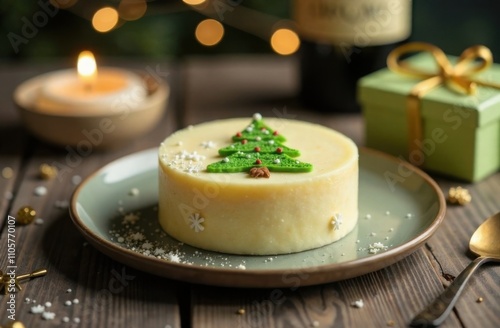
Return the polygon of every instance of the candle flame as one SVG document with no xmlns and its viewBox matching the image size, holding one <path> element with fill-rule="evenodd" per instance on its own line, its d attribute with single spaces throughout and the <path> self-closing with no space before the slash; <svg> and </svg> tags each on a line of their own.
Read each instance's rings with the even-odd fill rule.
<svg viewBox="0 0 500 328">
<path fill-rule="evenodd" d="M 93 84 L 94 84 L 97 77 L 97 68 L 95 59 L 93 54 L 89 51 L 82 51 L 79 55 L 77 64 L 77 68 L 78 74 L 86 89 L 91 89 Z"/>
</svg>

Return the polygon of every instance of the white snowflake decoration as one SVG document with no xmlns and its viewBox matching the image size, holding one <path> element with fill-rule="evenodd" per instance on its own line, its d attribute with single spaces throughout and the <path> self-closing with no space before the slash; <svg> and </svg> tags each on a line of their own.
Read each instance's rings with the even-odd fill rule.
<svg viewBox="0 0 500 328">
<path fill-rule="evenodd" d="M 153 255 L 157 255 L 156 256 L 165 254 L 165 250 L 162 248 L 156 248 L 153 253 L 155 254 Z"/>
<path fill-rule="evenodd" d="M 335 213 L 331 222 L 334 229 L 335 230 L 339 230 L 340 228 L 340 226 L 343 222 L 343 217 L 341 213 Z"/>
<path fill-rule="evenodd" d="M 145 239 L 145 236 L 140 232 L 135 232 L 137 233 L 133 233 L 130 237 L 132 240 L 137 241 L 141 241 Z"/>
<path fill-rule="evenodd" d="M 167 259 L 172 262 L 176 263 L 180 263 L 180 257 L 177 253 L 171 252 L 170 251 L 167 255 Z"/>
<path fill-rule="evenodd" d="M 192 229 L 196 231 L 194 232 L 200 232 L 204 231 L 204 226 L 201 224 L 206 220 L 198 213 L 193 213 L 189 218 L 189 222 L 191 230 Z"/>
<path fill-rule="evenodd" d="M 153 244 L 149 242 L 146 242 L 142 244 L 142 248 L 148 250 L 152 248 L 153 248 Z"/>
<path fill-rule="evenodd" d="M 135 224 L 140 218 L 139 216 L 133 213 L 129 213 L 129 214 L 124 215 L 122 222 L 122 224 Z"/>
</svg>

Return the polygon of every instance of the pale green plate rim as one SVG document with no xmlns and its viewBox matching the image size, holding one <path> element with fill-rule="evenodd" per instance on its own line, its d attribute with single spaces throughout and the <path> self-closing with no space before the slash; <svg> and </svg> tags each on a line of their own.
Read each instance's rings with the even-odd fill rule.
<svg viewBox="0 0 500 328">
<path fill-rule="evenodd" d="M 360 148 L 360 216 L 358 224 L 357 235 L 348 236 L 340 242 L 349 243 L 345 259 L 337 254 L 325 263 L 317 261 L 309 262 L 310 253 L 305 252 L 274 257 L 275 261 L 263 263 L 263 257 L 223 255 L 234 258 L 235 265 L 243 259 L 247 263 L 245 271 L 232 267 L 205 266 L 172 262 L 141 254 L 123 247 L 112 241 L 107 232 L 97 227 L 111 217 L 101 217 L 89 215 L 87 210 L 110 212 L 110 207 L 117 204 L 105 201 L 106 197 L 116 198 L 114 194 L 123 194 L 131 189 L 124 190 L 124 184 L 133 180 L 128 186 L 137 186 L 149 200 L 157 194 L 157 185 L 152 174 L 157 171 L 157 148 L 146 150 L 117 159 L 98 170 L 87 178 L 78 186 L 73 195 L 70 208 L 70 214 L 73 222 L 88 241 L 100 251 L 115 260 L 140 270 L 168 278 L 190 282 L 211 285 L 237 287 L 295 287 L 326 283 L 354 277 L 384 268 L 406 257 L 425 243 L 442 223 L 446 209 L 446 203 L 441 190 L 434 180 L 421 170 L 402 160 L 372 149 Z M 366 235 L 367 229 L 376 229 L 388 232 L 394 222 L 401 226 L 395 228 L 388 242 L 397 241 L 386 251 L 372 254 L 352 248 L 381 240 Z M 388 201 L 386 208 L 394 213 L 385 216 L 381 211 L 381 200 Z M 89 192 L 93 193 L 98 204 L 85 200 L 84 194 Z M 339 245 L 312 250 L 328 255 L 328 251 Z M 94 183 L 104 183 L 112 189 L 92 188 Z M 126 174 L 112 174 L 118 167 L 127 169 Z M 137 198 L 132 206 L 141 206 L 141 198 Z M 413 216 L 409 217 L 403 214 L 414 210 Z M 369 212 L 376 218 L 366 219 Z M 360 245 L 353 245 L 355 239 L 360 240 Z M 301 265 L 298 261 L 303 261 L 308 264 Z"/>
</svg>

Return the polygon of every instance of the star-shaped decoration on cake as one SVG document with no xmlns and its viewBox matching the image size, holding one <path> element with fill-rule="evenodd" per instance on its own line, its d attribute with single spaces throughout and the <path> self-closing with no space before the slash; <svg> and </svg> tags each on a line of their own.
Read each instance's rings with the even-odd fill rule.
<svg viewBox="0 0 500 328">
<path fill-rule="evenodd" d="M 204 226 L 201 224 L 206 220 L 198 213 L 193 213 L 189 218 L 189 222 L 191 230 L 192 229 L 196 231 L 194 232 L 200 232 L 204 231 Z"/>
<path fill-rule="evenodd" d="M 343 222 L 343 217 L 341 213 L 335 213 L 333 216 L 331 223 L 333 227 L 334 230 L 339 230 L 340 228 L 340 226 Z"/>
<path fill-rule="evenodd" d="M 137 214 L 131 213 L 124 215 L 122 222 L 122 224 L 135 224 L 140 218 Z"/>
</svg>

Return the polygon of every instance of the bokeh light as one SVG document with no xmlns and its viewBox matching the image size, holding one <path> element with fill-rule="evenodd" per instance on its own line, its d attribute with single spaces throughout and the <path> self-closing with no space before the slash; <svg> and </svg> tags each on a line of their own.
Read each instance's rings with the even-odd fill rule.
<svg viewBox="0 0 500 328">
<path fill-rule="evenodd" d="M 105 7 L 96 11 L 93 16 L 92 21 L 92 25 L 95 30 L 102 33 L 107 32 L 113 29 L 117 25 L 119 17 L 118 13 L 115 8 L 109 7 Z"/>
<path fill-rule="evenodd" d="M 198 5 L 202 4 L 207 0 L 181 0 L 185 3 L 189 5 Z"/>
<path fill-rule="evenodd" d="M 299 37 L 296 32 L 286 28 L 282 28 L 277 30 L 272 34 L 270 42 L 273 50 L 277 53 L 281 55 L 290 55 L 296 52 L 300 45 L 300 41 Z"/>
<path fill-rule="evenodd" d="M 118 11 L 120 18 L 129 21 L 137 20 L 145 15 L 147 9 L 147 5 L 146 0 L 121 0 L 121 1 L 118 7 Z"/>
<path fill-rule="evenodd" d="M 203 45 L 208 46 L 213 46 L 217 44 L 222 40 L 224 33 L 224 28 L 222 24 L 216 20 L 212 19 L 206 19 L 200 22 L 196 28 L 195 34 L 197 41 Z"/>
</svg>

